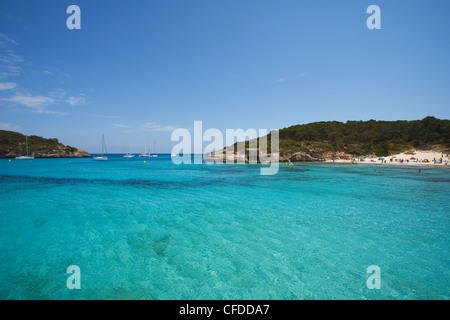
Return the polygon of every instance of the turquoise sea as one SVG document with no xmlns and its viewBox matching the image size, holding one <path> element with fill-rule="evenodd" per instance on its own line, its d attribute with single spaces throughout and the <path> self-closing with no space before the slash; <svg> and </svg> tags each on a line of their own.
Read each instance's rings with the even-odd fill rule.
<svg viewBox="0 0 450 320">
<path fill-rule="evenodd" d="M 37 159 L 32 161 L 0 160 L 0 299 L 450 299 L 450 169 L 416 168 L 369 165 L 319 164 L 299 163 L 292 166 L 281 165 L 279 173 L 273 176 L 260 176 L 260 165 L 174 165 L 168 154 L 145 161 L 141 158 L 125 159 L 118 155 L 105 162 L 97 162 L 90 159 Z M 371 290 L 366 287 L 367 267 L 377 264 L 381 271 L 381 290 Z M 70 290 L 66 287 L 67 269 L 71 265 L 78 265 L 81 271 L 81 290 Z"/>
</svg>

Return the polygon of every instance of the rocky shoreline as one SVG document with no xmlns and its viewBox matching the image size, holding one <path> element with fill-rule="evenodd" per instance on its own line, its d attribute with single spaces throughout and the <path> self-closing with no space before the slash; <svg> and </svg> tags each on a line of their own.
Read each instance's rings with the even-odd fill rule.
<svg viewBox="0 0 450 320">
<path fill-rule="evenodd" d="M 280 152 L 279 157 L 279 162 L 285 162 L 289 161 L 294 162 L 321 162 L 337 160 L 346 159 L 352 156 L 343 152 L 327 153 L 317 153 L 313 155 L 305 152 Z M 214 152 L 206 156 L 205 161 L 207 162 L 227 162 L 227 157 L 225 152 Z M 249 157 L 248 153 L 244 154 L 236 154 L 228 161 L 242 162 L 249 163 Z"/>
<path fill-rule="evenodd" d="M 450 162 L 450 156 L 440 151 L 412 149 L 405 153 L 401 153 L 383 157 L 379 157 L 375 155 L 356 156 L 342 152 L 315 152 L 311 154 L 304 152 L 280 152 L 279 157 L 279 162 L 321 162 L 344 163 L 352 163 L 350 164 L 364 163 L 377 164 L 375 163 L 400 165 L 430 165 L 428 164 L 447 166 Z M 244 163 L 249 163 L 249 154 L 237 153 L 229 157 L 228 161 L 225 153 L 223 150 L 211 153 L 205 158 L 205 162 L 216 162 L 223 163 L 227 162 Z M 260 162 L 258 158 L 258 163 Z"/>
<path fill-rule="evenodd" d="M 57 150 L 49 152 L 43 153 L 35 152 L 37 153 L 30 153 L 30 156 L 32 156 L 36 158 L 83 158 L 92 157 L 89 153 L 81 149 L 76 149 L 76 151 L 68 153 L 64 151 L 61 151 Z M 10 152 L 8 153 L 0 154 L 0 158 L 15 158 L 22 155 L 14 152 Z"/>
</svg>

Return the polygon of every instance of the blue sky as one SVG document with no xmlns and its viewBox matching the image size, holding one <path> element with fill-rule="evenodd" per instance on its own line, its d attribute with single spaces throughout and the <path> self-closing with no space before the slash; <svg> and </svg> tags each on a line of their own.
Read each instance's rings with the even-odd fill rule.
<svg viewBox="0 0 450 320">
<path fill-rule="evenodd" d="M 143 152 L 145 137 L 151 150 L 155 140 L 158 152 L 171 152 L 170 134 L 175 127 L 192 128 L 194 120 L 202 120 L 204 128 L 261 128 L 272 129 L 316 121 L 377 120 L 420 119 L 428 115 L 449 119 L 450 113 L 450 2 L 446 0 L 420 1 L 336 0 L 174 0 L 154 1 L 80 0 L 76 1 L 54 0 L 27 1 L 19 0 L 0 0 L 0 128 L 57 139 L 64 143 L 93 152 L 101 150 L 101 136 L 104 132 L 109 152 L 126 152 L 131 143 L 133 152 Z M 366 8 L 373 4 L 381 7 L 382 30 L 368 30 Z M 81 7 L 81 30 L 68 30 L 66 9 L 71 3 Z"/>
</svg>

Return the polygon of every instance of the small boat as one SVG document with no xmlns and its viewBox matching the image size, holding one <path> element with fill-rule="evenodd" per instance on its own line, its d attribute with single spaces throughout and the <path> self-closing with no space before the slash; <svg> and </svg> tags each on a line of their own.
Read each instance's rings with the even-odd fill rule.
<svg viewBox="0 0 450 320">
<path fill-rule="evenodd" d="M 108 157 L 104 156 L 99 156 L 92 158 L 97 161 L 107 161 L 108 159 Z"/>
<path fill-rule="evenodd" d="M 151 157 L 150 153 L 147 153 L 147 140 L 145 137 L 145 142 L 144 153 L 140 154 L 139 157 L 144 157 L 148 158 Z"/>
<path fill-rule="evenodd" d="M 108 159 L 108 157 L 104 154 L 107 154 L 106 144 L 105 142 L 104 135 L 102 135 L 102 152 L 101 156 L 97 156 L 93 158 L 94 160 L 99 161 L 107 161 Z"/>
<path fill-rule="evenodd" d="M 129 148 L 129 153 L 123 156 L 123 158 L 133 158 L 136 156 L 133 154 L 131 154 L 131 145 Z"/>
<path fill-rule="evenodd" d="M 158 155 L 156 153 L 156 142 L 154 142 L 154 150 L 155 154 L 151 154 L 150 157 L 158 157 Z"/>
<path fill-rule="evenodd" d="M 19 156 L 14 159 L 21 160 L 31 160 L 36 159 L 32 156 L 29 156 L 28 153 L 28 136 L 26 136 L 26 156 Z"/>
</svg>

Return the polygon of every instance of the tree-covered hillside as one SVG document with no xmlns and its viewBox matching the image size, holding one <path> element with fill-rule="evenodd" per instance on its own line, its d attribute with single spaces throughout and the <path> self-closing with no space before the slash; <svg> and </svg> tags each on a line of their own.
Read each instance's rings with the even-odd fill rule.
<svg viewBox="0 0 450 320">
<path fill-rule="evenodd" d="M 409 121 L 348 121 L 344 123 L 335 121 L 329 122 L 318 122 L 288 127 L 280 130 L 280 152 L 309 151 L 316 148 L 332 152 L 341 151 L 349 154 L 362 155 L 375 154 L 379 156 L 415 148 L 425 148 L 435 145 L 439 145 L 450 150 L 450 120 L 442 120 L 431 117 L 427 117 L 421 120 Z"/>
<path fill-rule="evenodd" d="M 29 154 L 38 157 L 70 157 L 89 156 L 88 153 L 73 147 L 64 145 L 58 142 L 58 139 L 47 139 L 34 135 L 28 137 Z M 0 158 L 13 157 L 26 154 L 26 136 L 17 132 L 0 130 Z"/>
<path fill-rule="evenodd" d="M 326 122 L 318 122 L 293 126 L 279 130 L 280 143 L 279 150 L 282 159 L 290 159 L 292 154 L 299 153 L 291 159 L 307 159 L 314 160 L 344 157 L 348 155 L 359 156 L 369 155 L 384 156 L 414 149 L 428 149 L 432 148 L 449 153 L 450 149 L 450 120 L 442 120 L 431 117 L 427 117 L 421 120 L 407 121 L 378 121 L 374 120 L 364 121 L 348 121 L 344 123 L 336 121 Z M 268 150 L 271 150 L 270 133 L 267 138 Z M 244 142 L 235 143 L 235 153 L 237 150 L 236 146 Z M 245 146 L 249 147 L 249 142 L 245 141 Z"/>
</svg>

